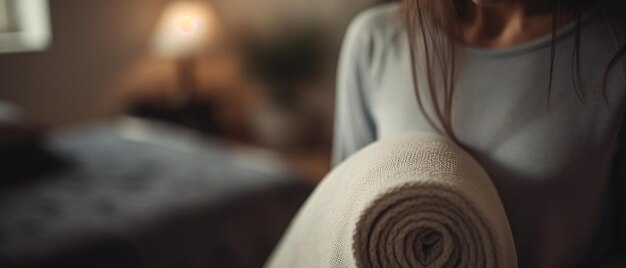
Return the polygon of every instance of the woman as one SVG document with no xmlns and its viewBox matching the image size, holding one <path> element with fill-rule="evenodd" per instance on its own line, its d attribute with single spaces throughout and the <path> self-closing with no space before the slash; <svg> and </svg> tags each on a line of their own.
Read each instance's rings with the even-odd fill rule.
<svg viewBox="0 0 626 268">
<path fill-rule="evenodd" d="M 333 157 L 336 164 L 374 140 L 409 131 L 434 132 L 449 136 L 472 154 L 490 174 L 500 194 L 510 222 L 517 248 L 520 267 L 548 267 L 595 266 L 625 254 L 623 250 L 624 182 L 616 170 L 624 165 L 621 155 L 625 135 L 618 137 L 624 121 L 626 85 L 626 61 L 624 57 L 626 38 L 625 8 L 617 1 L 551 0 L 405 0 L 405 4 L 393 3 L 371 9 L 358 16 L 349 28 L 342 51 L 339 67 Z"/>
</svg>

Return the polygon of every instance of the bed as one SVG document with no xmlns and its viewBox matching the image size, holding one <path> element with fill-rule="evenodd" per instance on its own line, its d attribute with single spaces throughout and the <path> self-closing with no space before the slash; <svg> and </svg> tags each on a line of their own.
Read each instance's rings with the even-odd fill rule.
<svg viewBox="0 0 626 268">
<path fill-rule="evenodd" d="M 260 267 L 268 256 L 296 211 L 312 190 L 302 182 L 271 152 L 253 148 L 235 149 L 219 140 L 167 124 L 131 117 L 125 117 L 110 122 L 95 124 L 74 129 L 54 132 L 46 137 L 43 143 L 46 153 L 54 157 L 30 157 L 22 169 L 29 170 L 49 166 L 41 163 L 54 159 L 54 168 L 13 180 L 5 176 L 15 176 L 15 172 L 1 175 L 13 183 L 3 185 L 0 189 L 0 267 Z"/>
</svg>

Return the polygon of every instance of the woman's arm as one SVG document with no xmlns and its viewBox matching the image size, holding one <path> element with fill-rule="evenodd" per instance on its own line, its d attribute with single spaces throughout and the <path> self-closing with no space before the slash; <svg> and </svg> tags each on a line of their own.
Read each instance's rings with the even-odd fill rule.
<svg viewBox="0 0 626 268">
<path fill-rule="evenodd" d="M 333 167 L 361 148 L 375 140 L 376 130 L 369 103 L 369 96 L 371 84 L 369 74 L 372 40 L 370 32 L 371 28 L 371 16 L 369 12 L 364 12 L 353 20 L 348 28 L 341 51 L 338 68 L 336 93 L 334 130 L 332 160 Z"/>
</svg>

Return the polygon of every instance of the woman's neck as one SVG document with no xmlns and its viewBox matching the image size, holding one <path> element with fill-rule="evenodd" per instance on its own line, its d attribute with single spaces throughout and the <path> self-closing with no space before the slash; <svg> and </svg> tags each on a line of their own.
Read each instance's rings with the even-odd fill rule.
<svg viewBox="0 0 626 268">
<path fill-rule="evenodd" d="M 540 1 L 536 3 L 531 3 L 531 1 L 472 1 L 469 5 L 465 19 L 462 24 L 463 36 L 464 43 L 474 46 L 490 48 L 504 48 L 518 45 L 549 34 L 552 32 L 553 24 L 552 1 Z M 559 26 L 568 23 L 573 17 L 571 12 L 562 11 L 560 17 Z M 485 2 L 498 2 L 496 3 L 483 3 Z"/>
</svg>

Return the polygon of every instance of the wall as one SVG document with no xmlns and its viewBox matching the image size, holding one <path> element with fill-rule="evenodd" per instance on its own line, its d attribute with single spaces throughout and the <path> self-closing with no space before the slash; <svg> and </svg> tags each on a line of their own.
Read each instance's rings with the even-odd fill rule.
<svg viewBox="0 0 626 268">
<path fill-rule="evenodd" d="M 120 91 L 126 90 L 121 87 L 128 78 L 128 73 L 148 56 L 147 43 L 151 30 L 167 0 L 106 0 L 96 1 L 74 0 L 50 0 L 53 35 L 53 42 L 50 48 L 44 52 L 0 55 L 0 98 L 12 101 L 25 108 L 34 119 L 55 125 L 64 125 L 87 121 L 117 113 L 125 106 Z M 240 20 L 239 27 L 262 31 L 262 26 L 269 30 L 280 23 L 277 19 L 307 19 L 327 22 L 328 28 L 336 31 L 329 36 L 338 36 L 333 42 L 338 43 L 350 17 L 373 1 L 369 0 L 340 1 L 332 0 L 315 1 L 305 0 L 222 0 L 213 2 L 226 21 L 236 22 Z"/>
<path fill-rule="evenodd" d="M 42 121 L 57 124 L 81 121 L 108 114 L 118 109 L 119 104 L 111 101 L 111 88 L 127 65 L 144 54 L 145 41 L 165 0 L 114 0 L 100 1 L 65 0 L 50 2 L 53 36 L 53 43 L 47 51 L 43 52 L 0 55 L 0 98 L 4 98 L 23 106 L 33 117 Z"/>
</svg>

